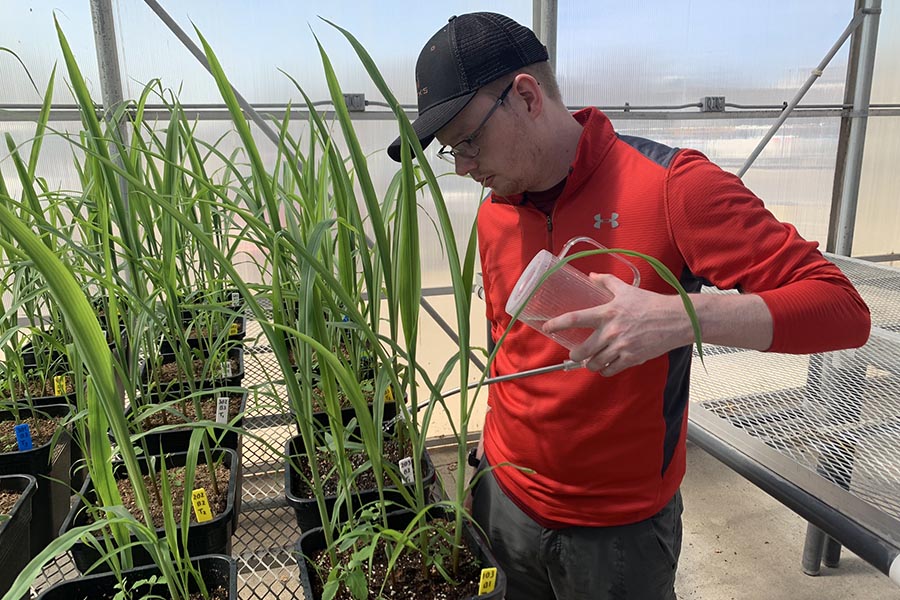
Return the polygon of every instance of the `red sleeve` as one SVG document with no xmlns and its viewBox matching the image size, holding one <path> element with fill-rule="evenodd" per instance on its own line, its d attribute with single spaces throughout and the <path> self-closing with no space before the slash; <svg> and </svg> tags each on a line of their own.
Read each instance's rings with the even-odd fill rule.
<svg viewBox="0 0 900 600">
<path fill-rule="evenodd" d="M 739 178 L 720 169 L 699 152 L 688 150 L 679 153 L 672 162 L 667 178 L 666 200 L 670 234 L 691 272 L 722 289 L 738 289 L 745 293 L 755 293 L 763 298 L 773 318 L 773 342 L 768 351 L 790 353 L 811 353 L 862 346 L 868 338 L 870 323 L 868 308 L 848 279 L 817 250 L 817 244 L 803 239 L 792 225 L 780 222 L 764 207 L 763 202 L 744 186 Z"/>
</svg>

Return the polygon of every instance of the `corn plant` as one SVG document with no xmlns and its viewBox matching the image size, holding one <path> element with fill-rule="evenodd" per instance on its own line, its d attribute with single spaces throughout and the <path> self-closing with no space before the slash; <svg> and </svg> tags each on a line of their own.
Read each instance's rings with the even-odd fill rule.
<svg viewBox="0 0 900 600">
<path fill-rule="evenodd" d="M 27 257 L 29 268 L 43 280 L 73 340 L 69 357 L 79 378 L 82 364 L 88 374 L 76 389 L 82 420 L 78 423 L 82 439 L 88 445 L 87 466 L 102 510 L 95 525 L 78 529 L 63 536 L 32 562 L 6 597 L 18 598 L 45 561 L 87 534 L 109 528 L 105 556 L 117 569 L 130 566 L 129 534 L 136 535 L 160 569 L 173 598 L 185 598 L 192 569 L 183 551 L 187 530 L 188 506 L 182 507 L 180 536 L 172 507 L 167 507 L 165 535 L 157 538 L 149 512 L 149 490 L 144 486 L 117 382 L 133 382 L 129 364 L 113 359 L 105 336 L 78 277 L 85 277 L 106 299 L 106 317 L 117 323 L 117 298 L 128 297 L 134 310 L 129 310 L 129 320 L 144 326 L 154 321 L 154 307 L 146 287 L 147 253 L 141 233 L 139 212 L 130 212 L 118 187 L 118 177 L 123 177 L 141 193 L 155 200 L 152 188 L 145 185 L 144 173 L 135 154 L 130 154 L 112 127 L 102 128 L 68 44 L 57 24 L 59 36 L 72 86 L 82 111 L 85 129 L 78 137 L 68 137 L 74 148 L 85 155 L 83 174 L 91 186 L 96 212 L 78 220 L 90 248 L 72 259 L 66 249 L 81 246 L 82 239 L 71 239 L 70 232 L 34 209 L 20 212 L 6 189 L 0 190 L 0 218 L 4 250 L 16 249 L 16 257 Z M 115 440 L 115 448 L 125 466 L 144 522 L 121 514 L 121 503 L 111 465 L 113 452 L 107 437 L 110 430 Z M 186 481 L 190 485 L 204 433 L 210 422 L 198 423 L 192 439 Z M 32 182 L 28 170 L 17 168 L 24 189 L 28 190 Z M 165 498 L 165 488 L 153 492 L 161 500 Z M 111 146 L 122 161 L 112 160 Z M 132 332 L 131 339 L 137 342 L 140 332 Z M 125 383 L 126 396 L 134 395 Z M 46 127 L 46 115 L 41 126 Z"/>
</svg>

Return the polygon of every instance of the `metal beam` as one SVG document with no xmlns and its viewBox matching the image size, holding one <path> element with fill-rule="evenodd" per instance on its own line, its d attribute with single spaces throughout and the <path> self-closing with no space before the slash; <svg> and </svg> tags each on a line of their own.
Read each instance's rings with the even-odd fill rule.
<svg viewBox="0 0 900 600">
<path fill-rule="evenodd" d="M 203 66 L 211 74 L 211 69 L 204 53 L 175 21 L 161 6 L 156 0 L 144 0 L 147 5 L 182 43 L 185 47 Z M 275 145 L 279 146 L 279 137 L 269 125 L 240 93 L 235 87 L 231 86 L 233 92 L 239 104 L 244 111 L 262 131 Z"/>
<path fill-rule="evenodd" d="M 867 123 L 867 116 L 860 116 L 851 123 L 850 128 L 838 215 L 836 226 L 835 253 L 840 255 L 849 256 L 852 250 Z M 881 8 L 881 0 L 866 0 L 862 12 L 866 15 L 860 34 L 860 51 L 853 105 L 854 111 L 865 111 L 869 105 L 877 44 L 877 37 Z"/>
<path fill-rule="evenodd" d="M 533 0 L 532 5 L 533 10 L 532 23 L 532 29 L 538 39 L 543 40 L 541 33 L 541 26 L 543 6 L 542 0 Z"/>
<path fill-rule="evenodd" d="M 639 111 L 600 107 L 612 121 L 636 120 L 657 121 L 690 120 L 773 120 L 781 114 L 781 109 L 713 112 L 704 113 L 693 111 Z M 900 117 L 900 108 L 882 109 L 870 109 L 866 111 L 852 111 L 848 109 L 795 109 L 792 118 L 854 118 L 863 116 L 870 117 Z M 231 120 L 230 114 L 224 107 L 220 109 L 194 109 L 184 106 L 183 113 L 190 120 L 221 121 Z M 36 122 L 40 114 L 39 109 L 20 109 L 12 110 L 0 108 L 0 122 Z M 56 122 L 80 122 L 80 111 L 75 108 L 52 108 L 49 120 Z M 361 121 L 395 121 L 394 113 L 386 111 L 365 111 L 352 113 L 351 119 Z M 149 120 L 167 121 L 170 116 L 170 110 L 162 108 L 149 108 L 144 111 L 144 117 Z M 291 109 L 290 114 L 292 120 L 306 121 L 309 115 L 308 111 L 300 109 Z M 264 110 L 262 116 L 273 115 L 283 118 L 285 111 L 285 106 L 280 109 Z M 333 110 L 318 113 L 327 120 L 334 118 Z M 405 112 L 410 119 L 415 119 L 417 112 L 408 108 Z"/>
<path fill-rule="evenodd" d="M 774 136 L 780 127 L 791 114 L 805 95 L 815 82 L 822 75 L 824 70 L 844 43 L 863 21 L 863 15 L 862 11 L 857 11 L 841 35 L 819 64 L 812 72 L 779 117 L 760 142 L 737 173 L 737 177 L 742 177 Z"/>
</svg>

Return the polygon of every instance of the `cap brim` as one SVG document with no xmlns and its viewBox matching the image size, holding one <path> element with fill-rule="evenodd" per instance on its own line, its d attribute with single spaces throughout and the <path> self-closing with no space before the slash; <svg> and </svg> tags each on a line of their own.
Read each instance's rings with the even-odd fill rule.
<svg viewBox="0 0 900 600">
<path fill-rule="evenodd" d="M 413 128 L 423 148 L 427 147 L 433 140 L 435 133 L 449 123 L 469 102 L 477 92 L 476 90 L 461 96 L 457 97 L 437 105 L 422 113 L 413 123 Z M 400 162 L 401 137 L 399 137 L 388 146 L 388 154 L 395 161 Z"/>
</svg>

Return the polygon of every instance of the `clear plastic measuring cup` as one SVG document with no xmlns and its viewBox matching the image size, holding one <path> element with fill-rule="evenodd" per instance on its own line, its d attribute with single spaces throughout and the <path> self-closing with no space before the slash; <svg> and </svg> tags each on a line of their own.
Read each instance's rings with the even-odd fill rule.
<svg viewBox="0 0 900 600">
<path fill-rule="evenodd" d="M 558 256 L 544 250 L 538 252 L 519 278 L 507 302 L 505 310 L 512 317 L 521 309 L 517 319 L 570 350 L 584 342 L 594 330 L 589 328 L 572 328 L 549 334 L 542 332 L 542 325 L 550 319 L 569 312 L 590 308 L 611 301 L 611 295 L 594 284 L 587 275 L 567 263 L 555 271 L 538 287 L 538 282 L 545 273 L 564 258 L 575 244 L 582 242 L 591 244 L 601 249 L 607 248 L 589 237 L 576 237 L 568 241 Z M 611 254 L 610 256 L 627 264 L 633 273 L 633 286 L 640 286 L 640 275 L 638 269 L 631 262 L 619 255 Z M 534 295 L 528 298 L 535 289 Z"/>
</svg>

